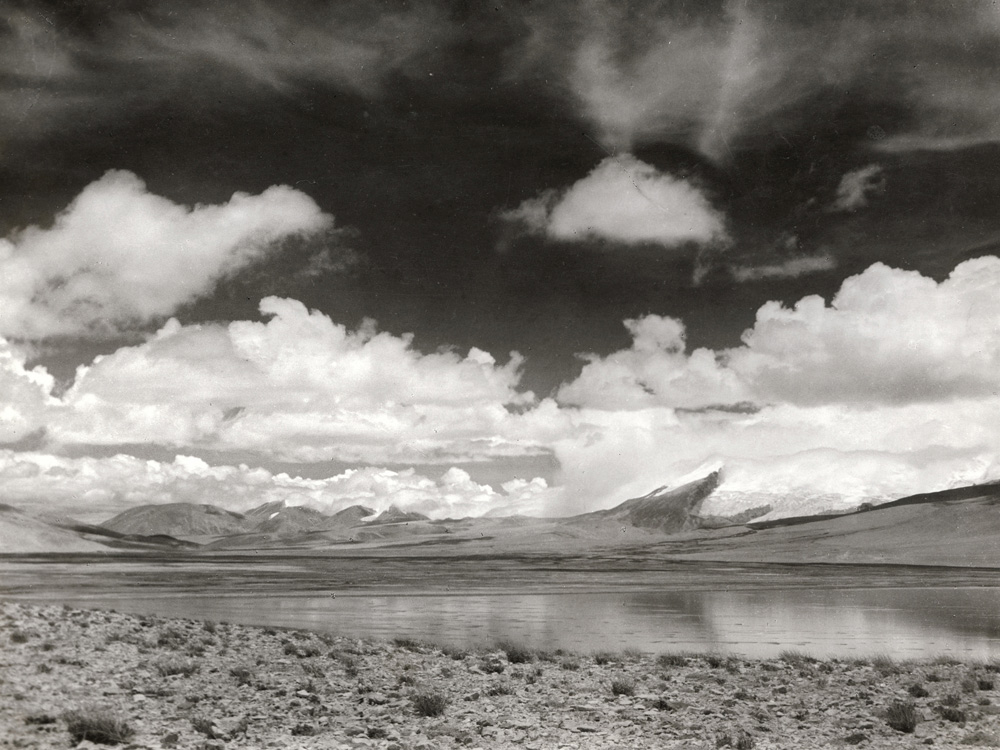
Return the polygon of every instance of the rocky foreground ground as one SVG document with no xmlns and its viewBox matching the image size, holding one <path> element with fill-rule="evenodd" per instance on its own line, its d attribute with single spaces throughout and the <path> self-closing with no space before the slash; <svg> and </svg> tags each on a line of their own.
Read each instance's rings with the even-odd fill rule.
<svg viewBox="0 0 1000 750">
<path fill-rule="evenodd" d="M 409 642 L 369 642 L 317 633 L 0 602 L 0 748 L 86 748 L 108 743 L 124 748 L 377 748 L 381 750 L 429 750 L 433 748 L 795 748 L 1000 747 L 1000 664 L 968 664 L 944 659 L 904 664 L 887 659 L 818 661 L 796 652 L 766 662 L 715 655 L 570 654 L 532 652 L 511 643 L 470 653 Z"/>
</svg>

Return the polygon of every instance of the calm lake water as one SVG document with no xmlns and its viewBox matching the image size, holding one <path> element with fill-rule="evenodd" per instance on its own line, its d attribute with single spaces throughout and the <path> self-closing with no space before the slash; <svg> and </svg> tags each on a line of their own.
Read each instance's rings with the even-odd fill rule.
<svg viewBox="0 0 1000 750">
<path fill-rule="evenodd" d="M 822 656 L 885 654 L 899 658 L 950 655 L 968 658 L 1000 657 L 1000 584 L 995 571 L 878 566 L 807 566 L 661 562 L 608 557 L 471 559 L 463 558 L 381 558 L 70 556 L 0 556 L 0 595 L 5 599 L 52 602 L 141 613 L 313 629 L 360 637 L 406 637 L 461 646 L 476 646 L 508 638 L 538 648 L 587 651 L 633 648 L 653 652 L 708 650 L 767 658 L 790 648 Z"/>
</svg>

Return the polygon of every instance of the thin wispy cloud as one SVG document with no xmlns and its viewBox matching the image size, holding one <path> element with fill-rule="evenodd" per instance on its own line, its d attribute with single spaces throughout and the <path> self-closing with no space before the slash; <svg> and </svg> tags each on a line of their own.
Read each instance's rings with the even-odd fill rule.
<svg viewBox="0 0 1000 750">
<path fill-rule="evenodd" d="M 807 17 L 800 2 L 735 2 L 666 11 L 655 1 L 612 6 L 590 2 L 562 3 L 527 15 L 533 30 L 514 69 L 541 69 L 563 82 L 597 135 L 610 147 L 627 149 L 646 140 L 684 142 L 713 159 L 726 160 L 733 149 L 826 128 L 834 122 L 860 140 L 872 125 L 883 135 L 879 148 L 946 148 L 997 139 L 995 51 L 1000 34 L 993 5 L 877 5 L 854 3 L 836 10 L 810 9 Z M 862 122 L 853 108 L 865 100 L 883 100 L 883 114 L 877 122 Z"/>
<path fill-rule="evenodd" d="M 884 192 L 886 185 L 886 180 L 883 167 L 877 164 L 870 164 L 844 174 L 838 185 L 835 199 L 830 207 L 830 211 L 852 211 L 868 206 L 871 198 Z"/>
</svg>

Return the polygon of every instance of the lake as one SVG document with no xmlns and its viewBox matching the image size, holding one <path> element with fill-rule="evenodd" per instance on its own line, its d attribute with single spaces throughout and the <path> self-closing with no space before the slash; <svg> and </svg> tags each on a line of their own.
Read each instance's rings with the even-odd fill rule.
<svg viewBox="0 0 1000 750">
<path fill-rule="evenodd" d="M 311 629 L 367 638 L 405 637 L 458 646 L 478 646 L 506 638 L 538 648 L 585 652 L 631 648 L 652 652 L 712 651 L 769 658 L 788 648 L 835 658 L 882 653 L 896 658 L 950 656 L 985 659 L 1000 656 L 1000 587 L 995 570 L 888 566 L 731 564 L 679 562 L 611 556 L 556 557 L 543 555 L 496 558 L 253 556 L 41 555 L 0 557 L 0 596 L 11 600 L 58 603 L 139 613 Z"/>
</svg>

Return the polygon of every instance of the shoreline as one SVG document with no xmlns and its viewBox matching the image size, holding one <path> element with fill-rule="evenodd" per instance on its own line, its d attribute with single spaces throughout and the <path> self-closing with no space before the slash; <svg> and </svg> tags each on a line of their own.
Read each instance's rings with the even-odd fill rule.
<svg viewBox="0 0 1000 750">
<path fill-rule="evenodd" d="M 402 639 L 383 642 L 291 629 L 138 615 L 0 600 L 0 748 L 95 747 L 89 740 L 74 742 L 69 731 L 95 719 L 118 720 L 133 733 L 119 747 L 213 750 L 224 748 L 377 748 L 381 750 L 433 750 L 437 748 L 743 748 L 987 746 L 1000 745 L 1000 662 L 962 662 L 958 660 L 819 659 L 794 651 L 763 660 L 716 654 L 674 654 L 537 652 L 509 643 L 465 651 Z"/>
</svg>

